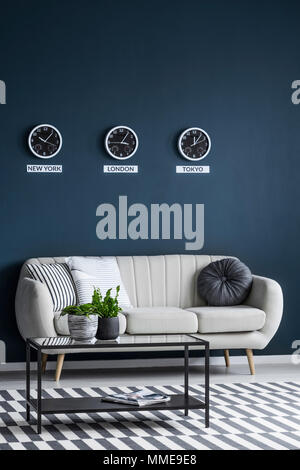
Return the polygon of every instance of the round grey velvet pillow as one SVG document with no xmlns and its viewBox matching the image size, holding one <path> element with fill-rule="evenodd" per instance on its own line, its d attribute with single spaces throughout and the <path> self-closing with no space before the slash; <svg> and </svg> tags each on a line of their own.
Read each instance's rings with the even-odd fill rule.
<svg viewBox="0 0 300 470">
<path fill-rule="evenodd" d="M 250 269 L 238 259 L 227 258 L 216 262 L 212 262 L 201 271 L 198 277 L 198 293 L 209 305 L 216 306 L 228 306 L 241 304 L 247 297 L 251 288 L 252 282 L 252 275 Z"/>
</svg>

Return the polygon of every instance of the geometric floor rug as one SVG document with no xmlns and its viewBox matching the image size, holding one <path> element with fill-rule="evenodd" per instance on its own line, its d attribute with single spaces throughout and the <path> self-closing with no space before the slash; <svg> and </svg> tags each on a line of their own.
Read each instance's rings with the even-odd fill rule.
<svg viewBox="0 0 300 470">
<path fill-rule="evenodd" d="M 134 412 L 48 415 L 42 417 L 42 435 L 35 434 L 35 424 L 29 425 L 25 419 L 25 390 L 16 390 L 0 391 L 0 450 L 179 450 L 284 450 L 300 448 L 300 382 L 281 382 L 277 383 L 250 383 L 210 385 L 210 428 L 204 429 L 204 410 L 191 410 L 188 417 L 184 417 L 182 411 L 138 411 Z M 90 388 L 80 388 L 55 389 L 43 391 L 43 398 L 98 396 L 102 394 L 133 391 L 139 388 L 116 387 Z M 146 387 L 152 391 L 171 394 L 183 392 L 183 386 Z M 190 394 L 203 399 L 204 385 L 190 385 Z"/>
</svg>

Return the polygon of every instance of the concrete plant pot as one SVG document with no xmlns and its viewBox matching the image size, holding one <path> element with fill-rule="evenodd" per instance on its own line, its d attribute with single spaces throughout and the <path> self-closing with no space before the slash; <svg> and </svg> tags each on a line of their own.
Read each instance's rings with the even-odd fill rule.
<svg viewBox="0 0 300 470">
<path fill-rule="evenodd" d="M 117 317 L 113 317 L 109 318 L 99 318 L 98 325 L 98 329 L 96 334 L 96 338 L 100 340 L 111 340 L 116 339 L 119 335 L 119 318 Z"/>
<path fill-rule="evenodd" d="M 98 324 L 98 315 L 90 315 L 89 317 L 82 315 L 68 315 L 68 323 L 70 334 L 73 339 L 77 341 L 87 341 L 92 340 L 95 336 L 97 332 Z"/>
</svg>

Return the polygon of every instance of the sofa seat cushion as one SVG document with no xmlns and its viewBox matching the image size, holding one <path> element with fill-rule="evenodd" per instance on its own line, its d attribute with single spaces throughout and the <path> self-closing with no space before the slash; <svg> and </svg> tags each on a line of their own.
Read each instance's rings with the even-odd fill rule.
<svg viewBox="0 0 300 470">
<path fill-rule="evenodd" d="M 60 312 L 56 312 L 54 315 L 54 326 L 56 331 L 58 335 L 68 336 L 70 334 L 68 326 L 68 315 L 60 316 Z M 124 334 L 126 330 L 126 317 L 121 313 L 120 312 L 118 316 L 119 318 L 119 323 L 120 335 Z"/>
<path fill-rule="evenodd" d="M 126 332 L 130 334 L 162 334 L 193 333 L 197 332 L 198 324 L 197 315 L 192 312 L 175 307 L 142 307 L 138 308 L 125 309 L 122 313 L 126 316 L 127 325 Z"/>
<path fill-rule="evenodd" d="M 245 332 L 259 330 L 264 326 L 266 317 L 265 312 L 259 309 L 244 305 L 240 305 L 236 306 L 216 307 L 209 306 L 188 308 L 188 310 L 196 314 L 198 318 L 198 333 L 213 333 L 236 332 Z"/>
</svg>

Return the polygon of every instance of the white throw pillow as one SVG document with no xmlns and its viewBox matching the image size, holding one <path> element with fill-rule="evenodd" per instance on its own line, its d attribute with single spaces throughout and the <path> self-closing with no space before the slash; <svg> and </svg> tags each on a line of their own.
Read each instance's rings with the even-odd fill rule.
<svg viewBox="0 0 300 470">
<path fill-rule="evenodd" d="M 77 300 L 76 295 L 76 287 L 67 264 L 63 263 L 53 263 L 49 264 L 27 264 L 26 267 L 27 273 L 31 278 L 41 282 L 47 286 L 53 302 L 53 308 L 54 312 L 60 311 L 67 306 L 76 304 Z"/>
<path fill-rule="evenodd" d="M 112 288 L 112 295 L 116 295 L 116 288 L 119 284 L 120 290 L 118 300 L 121 308 L 130 307 L 132 306 L 121 278 L 119 268 L 115 257 L 103 257 L 95 258 L 74 256 L 65 259 L 70 269 L 76 287 L 79 304 L 82 304 L 91 302 L 94 288 L 99 288 L 104 297 L 108 289 Z"/>
</svg>

